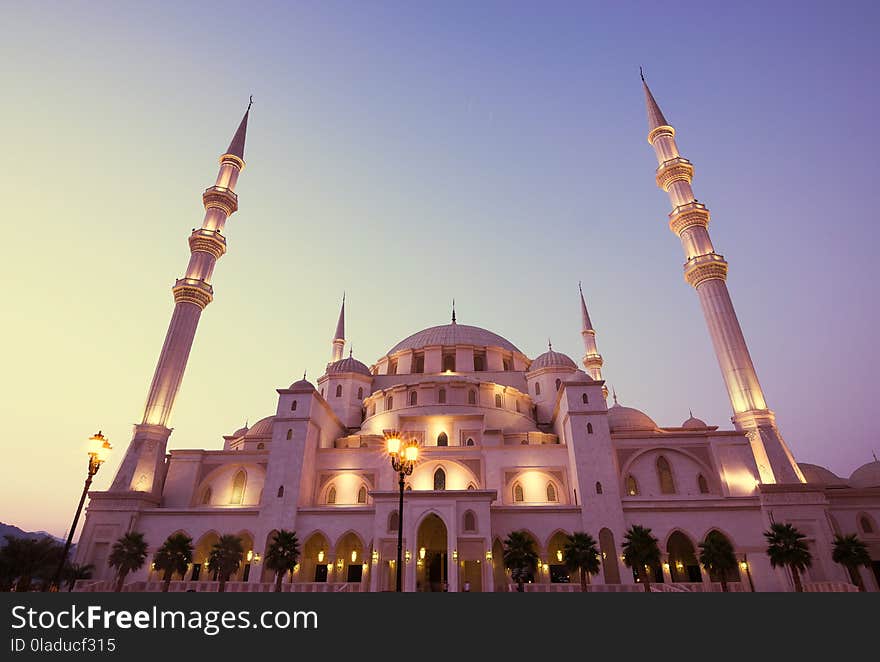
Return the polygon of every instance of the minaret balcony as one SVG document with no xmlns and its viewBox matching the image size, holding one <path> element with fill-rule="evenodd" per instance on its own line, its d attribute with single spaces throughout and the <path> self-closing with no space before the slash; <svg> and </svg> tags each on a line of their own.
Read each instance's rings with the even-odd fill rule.
<svg viewBox="0 0 880 662">
<path fill-rule="evenodd" d="M 676 236 L 680 236 L 682 232 L 691 227 L 700 226 L 707 229 L 710 219 L 710 214 L 708 209 L 704 204 L 693 201 L 683 205 L 676 206 L 669 215 L 669 228 Z"/>
<path fill-rule="evenodd" d="M 190 303 L 198 306 L 200 309 L 204 309 L 213 300 L 213 290 L 211 285 L 202 280 L 190 278 L 182 278 L 176 280 L 175 284 L 172 289 L 176 303 Z"/>
<path fill-rule="evenodd" d="M 692 181 L 694 170 L 693 164 L 687 159 L 683 157 L 677 157 L 663 162 L 656 170 L 656 181 L 659 188 L 668 191 L 671 184 L 677 181 L 684 181 L 688 183 Z"/>
<path fill-rule="evenodd" d="M 700 285 L 709 280 L 718 280 L 725 281 L 728 273 L 728 264 L 722 255 L 715 253 L 707 253 L 707 254 L 696 256 L 686 261 L 684 265 L 684 275 L 686 282 L 696 289 Z"/>
<path fill-rule="evenodd" d="M 212 186 L 203 192 L 203 202 L 206 209 L 216 208 L 222 210 L 228 217 L 237 210 L 237 195 L 230 189 L 226 187 Z"/>
<path fill-rule="evenodd" d="M 598 354 L 588 354 L 583 357 L 583 363 L 586 368 L 601 368 L 604 363 L 603 358 Z"/>
<path fill-rule="evenodd" d="M 200 251 L 211 254 L 215 259 L 219 259 L 227 250 L 226 243 L 226 239 L 219 231 L 200 228 L 193 231 L 189 238 L 189 245 L 192 252 Z"/>
</svg>

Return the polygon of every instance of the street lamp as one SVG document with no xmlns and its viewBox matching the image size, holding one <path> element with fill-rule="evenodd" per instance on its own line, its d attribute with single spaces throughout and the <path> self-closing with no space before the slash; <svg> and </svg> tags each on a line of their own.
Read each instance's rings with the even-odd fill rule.
<svg viewBox="0 0 880 662">
<path fill-rule="evenodd" d="M 61 558 L 51 585 L 56 591 L 59 587 L 60 577 L 63 570 L 82 509 L 93 478 L 100 468 L 101 464 L 106 460 L 112 447 L 106 437 L 100 431 L 89 438 L 89 448 L 88 453 L 89 459 L 87 476 L 78 506 L 66 542 Z"/>
<path fill-rule="evenodd" d="M 393 470 L 397 472 L 399 477 L 398 537 L 397 552 L 396 575 L 396 592 L 402 592 L 402 541 L 403 519 L 404 480 L 407 475 L 411 475 L 415 464 L 418 458 L 418 445 L 415 441 L 403 442 L 395 433 L 386 438 L 386 449 L 389 454 Z"/>
</svg>

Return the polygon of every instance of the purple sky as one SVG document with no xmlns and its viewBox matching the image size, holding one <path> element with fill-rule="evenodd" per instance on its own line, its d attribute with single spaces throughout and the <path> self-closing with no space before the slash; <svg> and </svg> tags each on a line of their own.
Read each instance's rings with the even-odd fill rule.
<svg viewBox="0 0 880 662">
<path fill-rule="evenodd" d="M 609 379 L 624 404 L 640 407 L 662 425 L 680 425 L 690 410 L 710 423 L 729 427 L 730 408 L 696 296 L 682 279 L 680 242 L 667 229 L 668 199 L 656 186 L 637 66 L 642 65 L 685 155 L 696 164 L 695 195 L 711 208 L 713 242 L 730 263 L 729 287 L 768 400 L 796 457 L 848 475 L 880 448 L 873 415 L 877 408 L 877 210 L 878 8 L 876 3 L 455 3 L 240 3 L 64 3 L 31 3 L 5 14 L 0 50 L 8 66 L 4 75 L 4 261 L 4 369 L 0 413 L 17 434 L 18 462 L 6 463 L 0 487 L 4 520 L 61 534 L 69 522 L 85 469 L 84 439 L 101 427 L 119 451 L 95 480 L 100 490 L 109 484 L 142 406 L 172 308 L 170 285 L 186 268 L 188 232 L 202 221 L 200 198 L 252 92 L 255 96 L 238 212 L 228 225 L 229 252 L 216 267 L 215 301 L 204 314 L 174 416 L 171 448 L 220 447 L 221 435 L 275 411 L 275 388 L 324 369 L 342 290 L 348 291 L 348 331 L 357 357 L 370 364 L 407 334 L 449 320 L 449 299 L 457 298 L 459 322 L 493 329 L 535 357 L 552 337 L 555 350 L 581 356 L 576 282 L 582 279 Z"/>
</svg>

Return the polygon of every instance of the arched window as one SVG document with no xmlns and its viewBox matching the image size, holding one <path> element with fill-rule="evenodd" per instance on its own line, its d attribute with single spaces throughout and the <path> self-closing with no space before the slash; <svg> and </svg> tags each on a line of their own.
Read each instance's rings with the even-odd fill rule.
<svg viewBox="0 0 880 662">
<path fill-rule="evenodd" d="M 582 402 L 583 404 L 587 404 L 589 403 L 589 399 L 587 394 L 585 393 L 583 394 L 582 395 Z"/>
<path fill-rule="evenodd" d="M 560 389 L 561 385 L 561 381 L 558 377 L 555 381 L 555 386 L 557 391 Z"/>
<path fill-rule="evenodd" d="M 396 375 L 397 373 L 398 362 L 395 358 L 389 362 L 388 374 L 391 375 Z"/>
<path fill-rule="evenodd" d="M 700 493 L 704 494 L 708 494 L 710 490 L 709 491 L 709 486 L 707 480 L 701 473 L 697 478 L 698 485 Z"/>
<path fill-rule="evenodd" d="M 469 437 L 467 440 L 465 445 L 468 446 L 474 446 L 475 444 L 474 439 Z"/>
<path fill-rule="evenodd" d="M 521 410 L 520 403 L 518 399 L 516 400 L 515 401 L 515 409 L 518 414 Z"/>
<path fill-rule="evenodd" d="M 476 405 L 476 391 L 471 389 L 468 393 L 468 404 L 472 405 Z"/>
<path fill-rule="evenodd" d="M 363 400 L 363 387 L 361 387 L 358 389 L 357 396 L 358 400 Z"/>
<path fill-rule="evenodd" d="M 444 388 L 440 388 L 438 394 L 438 399 L 439 403 L 444 404 L 446 403 L 446 389 Z"/>
<path fill-rule="evenodd" d="M 376 412 L 376 404 L 377 403 L 373 402 L 370 407 L 370 416 L 375 416 Z"/>
<path fill-rule="evenodd" d="M 540 384 L 541 383 L 537 382 L 535 384 L 535 393 L 536 395 L 540 395 L 541 391 L 540 388 Z"/>
<path fill-rule="evenodd" d="M 233 480 L 232 489 L 230 500 L 230 504 L 241 504 L 243 499 L 246 482 L 246 474 L 244 470 L 240 470 L 235 476 Z"/>
<path fill-rule="evenodd" d="M 660 485 L 661 494 L 675 494 L 675 488 L 670 466 L 667 460 L 662 455 L 657 459 L 656 468 Z"/>
<path fill-rule="evenodd" d="M 277 497 L 279 498 L 283 497 L 284 493 L 284 486 L 282 485 L 278 487 L 277 493 Z"/>
<path fill-rule="evenodd" d="M 587 425 L 587 433 L 589 434 L 593 434 L 593 428 L 592 423 L 588 422 Z"/>
<path fill-rule="evenodd" d="M 410 392 L 409 402 L 410 406 L 414 406 L 418 404 L 418 393 L 415 391 L 411 391 L 413 392 Z"/>
<path fill-rule="evenodd" d="M 639 494 L 638 486 L 636 480 L 633 475 L 628 475 L 626 479 L 626 492 L 628 496 L 635 496 Z"/>
<path fill-rule="evenodd" d="M 399 515 L 397 511 L 393 511 L 389 516 L 388 521 L 388 532 L 396 532 L 399 527 Z"/>
<path fill-rule="evenodd" d="M 557 495 L 557 491 L 555 485 L 551 482 L 547 484 L 546 491 L 547 502 L 555 502 L 558 500 Z"/>
<path fill-rule="evenodd" d="M 405 491 L 412 491 L 412 486 L 409 484 L 407 484 L 405 488 Z"/>
<path fill-rule="evenodd" d="M 467 490 L 476 490 L 476 486 L 472 483 L 469 483 L 467 487 Z"/>
<path fill-rule="evenodd" d="M 511 371 L 512 369 L 512 365 L 510 359 L 504 358 L 502 362 L 504 371 Z"/>
<path fill-rule="evenodd" d="M 436 491 L 441 491 L 446 489 L 446 474 L 442 467 L 440 467 L 434 472 L 433 481 L 433 489 Z"/>
<path fill-rule="evenodd" d="M 211 501 L 212 495 L 212 490 L 210 486 L 205 489 L 202 498 L 201 503 L 204 505 L 209 505 Z"/>
<path fill-rule="evenodd" d="M 441 432 L 437 438 L 437 446 L 449 446 L 448 440 L 448 436 L 445 432 Z"/>
<path fill-rule="evenodd" d="M 495 396 L 495 406 L 499 408 L 503 406 L 502 396 L 500 393 L 496 393 Z"/>
<path fill-rule="evenodd" d="M 261 450 L 265 449 L 265 443 L 263 442 L 259 442 L 257 445 L 257 450 Z"/>
<path fill-rule="evenodd" d="M 603 490 L 601 482 L 597 481 L 595 485 L 595 488 L 596 494 L 602 494 Z"/>
<path fill-rule="evenodd" d="M 866 515 L 862 515 L 859 519 L 860 526 L 864 534 L 874 534 L 874 527 L 873 523 L 870 518 Z"/>
<path fill-rule="evenodd" d="M 335 486 L 331 486 L 327 493 L 326 503 L 331 505 L 336 503 L 337 495 Z"/>
<path fill-rule="evenodd" d="M 337 397 L 342 397 L 342 385 L 337 385 L 335 393 L 336 398 Z"/>
<path fill-rule="evenodd" d="M 287 440 L 291 440 L 292 438 L 292 429 L 288 429 L 288 430 L 286 434 L 286 438 Z"/>
<path fill-rule="evenodd" d="M 443 358 L 443 370 L 445 371 L 454 372 L 456 368 L 455 355 L 453 354 L 446 354 Z"/>
<path fill-rule="evenodd" d="M 513 500 L 518 503 L 524 501 L 524 492 L 520 483 L 516 483 L 513 488 Z"/>
<path fill-rule="evenodd" d="M 392 409 L 393 407 L 393 398 L 392 396 L 388 396 L 387 398 L 386 396 L 386 408 L 385 406 L 386 411 Z"/>
<path fill-rule="evenodd" d="M 293 400 L 290 407 L 291 411 L 296 411 L 297 407 L 297 400 Z"/>
<path fill-rule="evenodd" d="M 362 485 L 358 491 L 357 496 L 357 504 L 366 504 L 367 500 L 367 492 L 366 487 Z"/>
<path fill-rule="evenodd" d="M 470 532 L 476 531 L 476 519 L 475 514 L 471 511 L 467 511 L 464 516 L 463 525 L 464 530 Z"/>
</svg>

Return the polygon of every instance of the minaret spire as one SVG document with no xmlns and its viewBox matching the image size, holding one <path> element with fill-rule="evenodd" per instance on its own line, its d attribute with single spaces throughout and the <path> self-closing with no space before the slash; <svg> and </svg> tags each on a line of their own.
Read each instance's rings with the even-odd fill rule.
<svg viewBox="0 0 880 662">
<path fill-rule="evenodd" d="M 716 253 L 708 232 L 710 216 L 708 208 L 695 199 L 691 184 L 694 173 L 693 164 L 679 153 L 675 138 L 675 130 L 667 122 L 642 76 L 645 91 L 649 125 L 648 141 L 654 148 L 659 164 L 656 173 L 656 185 L 668 193 L 672 206 L 669 223 L 670 230 L 680 238 L 685 254 L 684 275 L 686 280 L 697 292 L 734 412 L 733 422 L 738 429 L 746 433 L 758 466 L 761 483 L 791 483 L 806 482 L 776 426 L 774 415 L 767 405 L 726 285 L 728 264 L 724 257 Z"/>
<path fill-rule="evenodd" d="M 593 379 L 598 381 L 603 380 L 602 372 L 603 360 L 597 349 L 596 334 L 591 322 L 585 301 L 581 283 L 579 282 L 580 303 L 581 307 L 582 327 L 581 333 L 585 349 L 585 353 L 582 362 L 587 372 Z M 608 388 L 603 385 L 603 392 L 606 398 L 608 394 Z"/>
<path fill-rule="evenodd" d="M 168 423 L 185 370 L 201 313 L 213 299 L 212 276 L 217 261 L 226 251 L 227 243 L 223 232 L 227 219 L 238 209 L 238 197 L 234 191 L 239 175 L 245 164 L 243 158 L 247 125 L 250 103 L 227 151 L 220 158 L 220 168 L 214 185 L 205 190 L 202 196 L 205 212 L 202 227 L 193 231 L 189 238 L 191 256 L 184 276 L 176 281 L 172 289 L 175 305 L 147 398 L 141 423 L 135 426 L 133 437 L 111 486 L 111 491 L 135 491 L 157 495 L 161 492 L 165 466 L 165 449 L 171 432 Z"/>
<path fill-rule="evenodd" d="M 456 313 L 455 304 L 455 300 L 453 297 L 452 304 L 452 324 L 456 324 Z"/>
<path fill-rule="evenodd" d="M 343 293 L 342 303 L 336 328 L 332 344 L 331 362 L 335 362 L 342 359 L 345 342 L 345 293 Z"/>
</svg>

